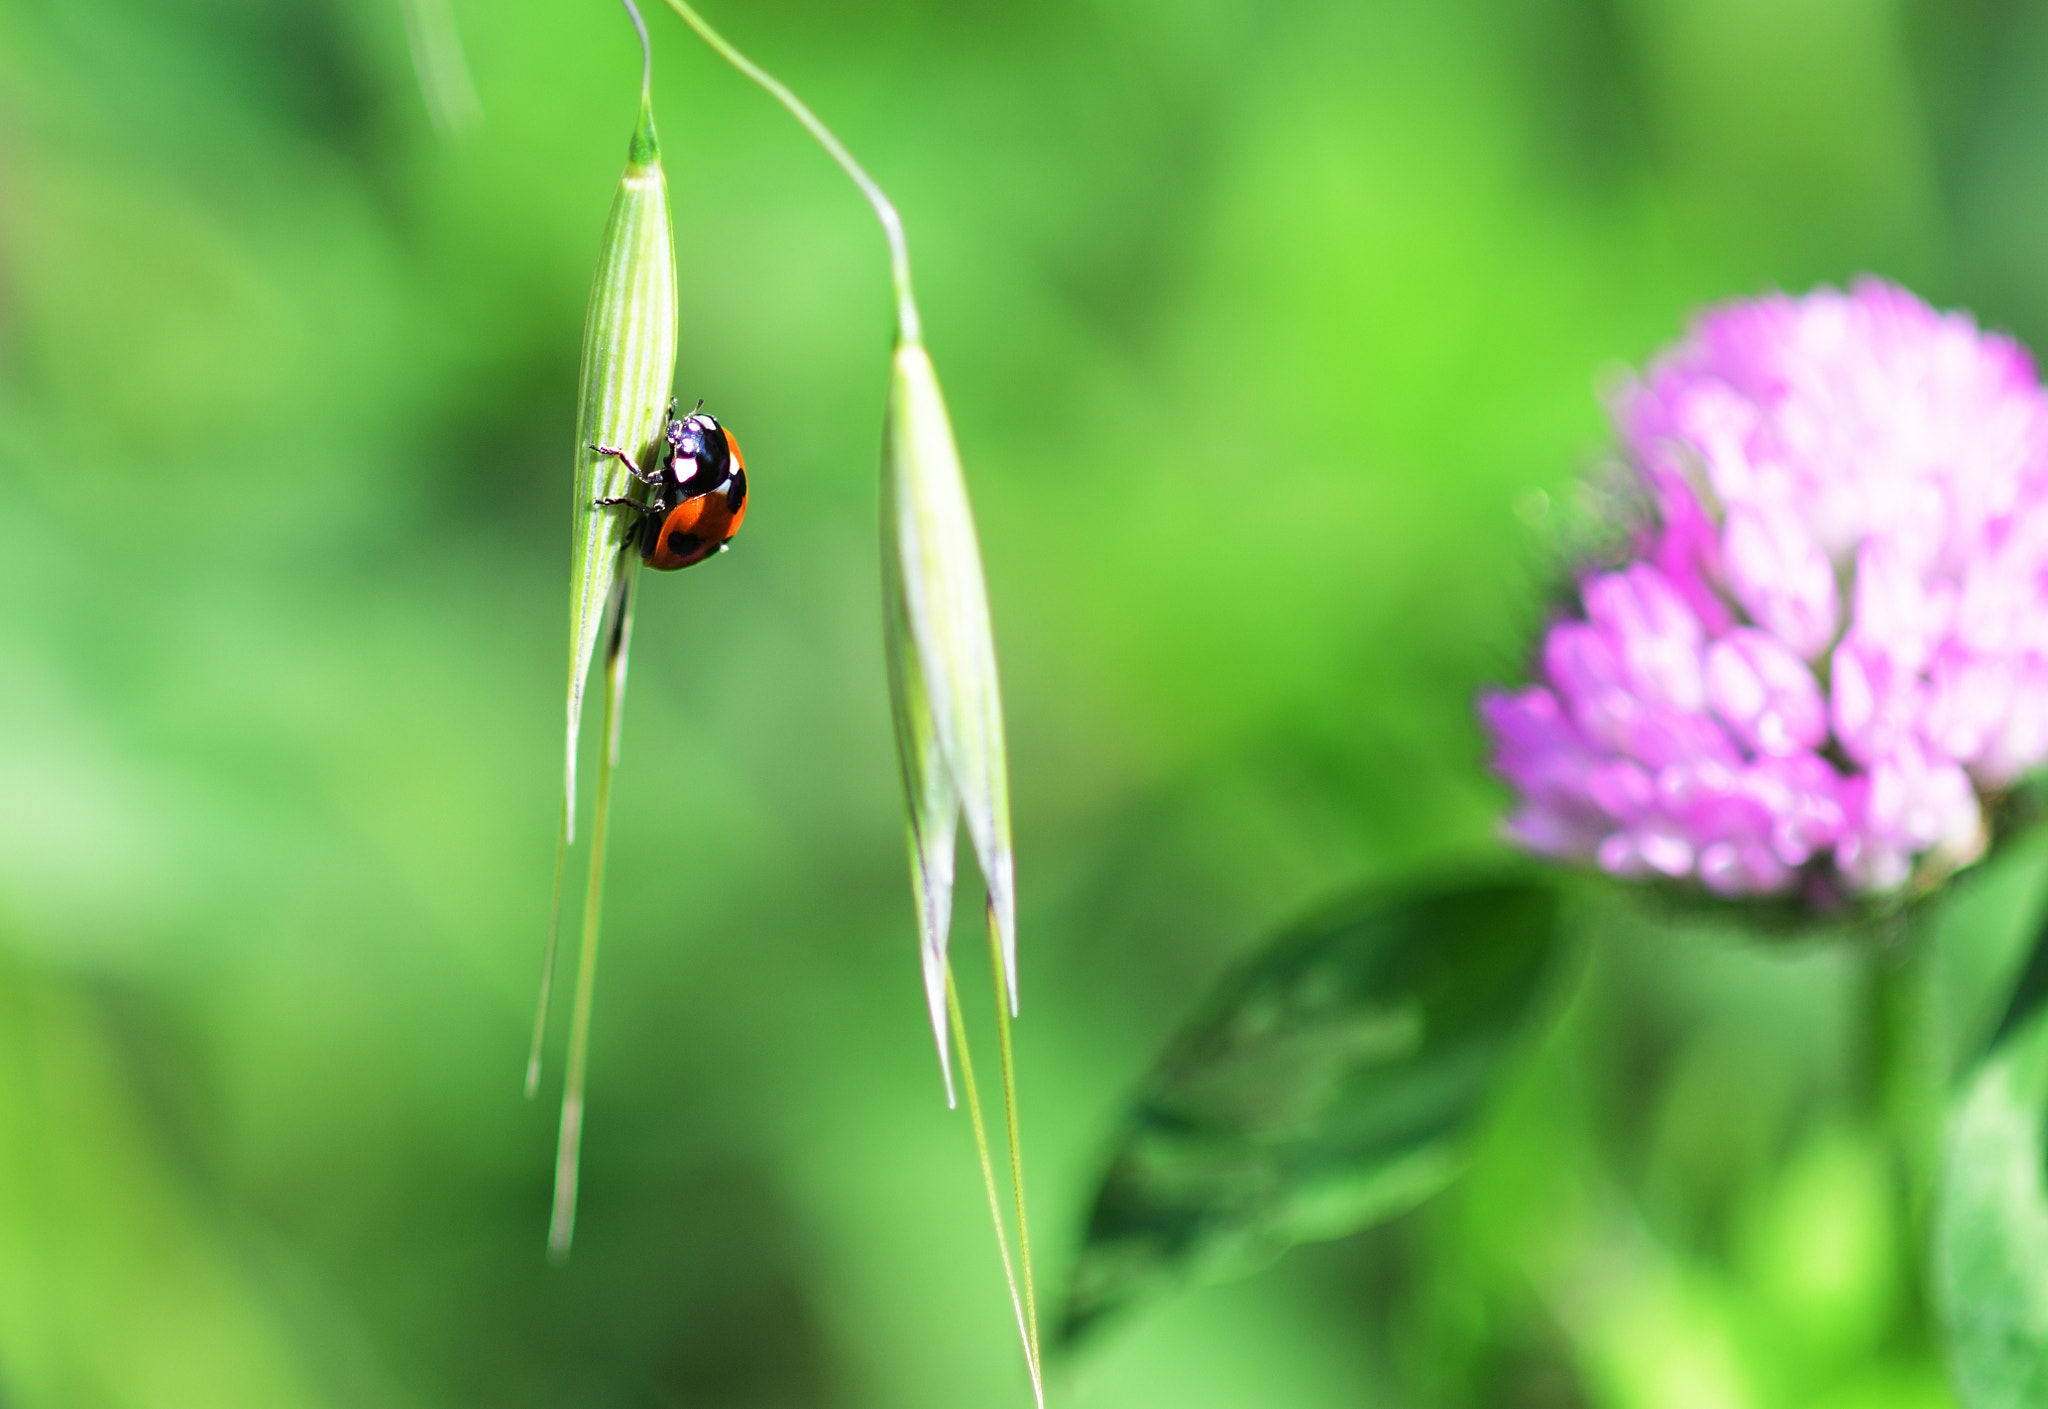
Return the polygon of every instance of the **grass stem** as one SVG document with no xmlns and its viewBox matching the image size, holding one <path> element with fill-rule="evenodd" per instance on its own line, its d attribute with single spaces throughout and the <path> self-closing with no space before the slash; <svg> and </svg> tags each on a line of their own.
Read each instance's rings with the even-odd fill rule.
<svg viewBox="0 0 2048 1409">
<path fill-rule="evenodd" d="M 530 1100 L 537 1095 L 541 1071 L 543 1046 L 551 998 L 558 948 L 568 840 L 568 813 L 565 805 L 558 831 L 550 919 L 544 953 L 534 1025 L 525 1079 L 525 1097 Z"/>
<path fill-rule="evenodd" d="M 633 573 L 630 561 L 621 571 L 616 613 L 605 659 L 604 721 L 591 843 L 592 849 L 558 1142 L 554 1196 L 548 1241 L 549 1257 L 556 1262 L 566 1261 L 573 1237 L 585 1085 L 596 961 L 598 956 L 611 784 L 618 760 L 619 724 L 632 622 Z"/>
<path fill-rule="evenodd" d="M 651 90 L 651 42 L 645 22 L 634 0 L 621 0 L 637 33 L 643 53 L 643 73 L 642 90 L 643 102 Z"/>
<path fill-rule="evenodd" d="M 1043 1409 L 1044 1395 L 1033 1315 L 1026 1311 L 1011 1257 L 1005 1222 L 967 1034 L 950 960 L 946 969 L 946 997 L 951 1028 L 959 1054 L 961 1081 L 967 1095 L 968 1106 L 995 1233 L 1033 1387 L 1036 1405 Z"/>
<path fill-rule="evenodd" d="M 741 53 L 708 24 L 687 0 L 666 0 L 670 7 L 721 57 L 769 93 L 818 141 L 870 203 L 888 241 L 897 307 L 899 339 L 905 342 L 921 342 L 921 324 L 912 294 L 907 244 L 900 216 L 884 192 L 833 133 L 793 91 Z"/>
</svg>

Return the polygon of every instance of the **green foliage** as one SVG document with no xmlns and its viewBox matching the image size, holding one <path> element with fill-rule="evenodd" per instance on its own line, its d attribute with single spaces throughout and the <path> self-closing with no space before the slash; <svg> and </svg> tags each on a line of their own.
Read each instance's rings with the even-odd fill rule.
<svg viewBox="0 0 2048 1409">
<path fill-rule="evenodd" d="M 664 21 L 653 89 L 676 216 L 680 390 L 736 428 L 754 474 L 747 532 L 717 564 L 642 583 L 613 840 L 575 1259 L 544 1262 L 554 1114 L 518 1093 L 561 782 L 565 470 L 598 227 L 637 111 L 635 42 L 613 4 L 452 5 L 482 121 L 445 141 L 427 116 L 396 4 L 0 0 L 0 990 L 6 998 L 0 1221 L 66 1256 L 0 1256 L 0 1394 L 13 1409 L 65 1409 L 110 1382 L 208 1409 L 333 1404 L 909 1408 L 1022 1402 L 1025 1391 L 963 1121 L 943 1108 L 922 1023 L 876 586 L 875 495 L 891 296 L 869 214 L 786 117 Z M 1516 673 L 1543 596 L 1518 504 L 1557 503 L 1606 442 L 1594 378 L 1665 343 L 1704 300 L 1878 271 L 2048 347 L 2048 21 L 2035 6 L 1876 0 L 1332 0 L 1016 5 L 785 0 L 715 15 L 841 128 L 917 231 L 921 306 L 972 489 L 1002 664 L 1021 895 L 1021 1092 L 1041 1245 L 1078 1240 L 1123 1103 L 1217 977 L 1317 898 L 1497 854 L 1470 691 Z M 1113 1324 L 1050 1398 L 1059 1409 L 1917 1407 L 1951 1402 L 1912 1271 L 1916 1234 L 1863 1103 L 1863 974 L 1848 953 L 1617 924 L 1556 1036 L 1518 1066 L 1455 1184 L 1404 1216 Z M 1982 1043 L 2020 958 L 1947 972 L 1960 1034 Z M 124 1306 L 185 1312 L 162 1337 Z M 962 991 L 991 987 L 969 944 Z"/>
<path fill-rule="evenodd" d="M 1403 897 L 1365 896 L 1274 943 L 1212 996 L 1205 1013 L 1180 1036 L 1135 1103 L 1094 1208 L 1076 1270 L 1064 1333 L 1070 1340 L 1156 1284 L 1177 1278 L 1227 1276 L 1257 1268 L 1294 1243 L 1343 1236 L 1401 1212 L 1437 1191 L 1455 1174 L 1469 1129 L 1508 1068 L 1558 949 L 1557 898 L 1550 886 L 1496 881 Z"/>
<path fill-rule="evenodd" d="M 146 1409 L 165 1404 L 237 1403 L 308 1409 L 335 1403 L 316 1381 L 262 1280 L 238 1259 L 232 1232 L 186 1188 L 152 1142 L 109 1026 L 93 1004 L 9 966 L 0 973 L 0 1134 L 11 1156 L 0 1165 L 0 1256 L 9 1270 L 0 1297 L 0 1365 L 10 1398 L 24 1403 Z"/>
<path fill-rule="evenodd" d="M 2048 933 L 2038 943 L 1991 1049 L 1962 1086 L 1949 1116 L 1936 1230 L 1939 1288 L 1959 1388 L 1966 1409 L 2022 1409 L 2048 1401 L 2048 1138 L 2048 1016 L 2041 1013 L 2044 974 L 2048 974 Z"/>
</svg>

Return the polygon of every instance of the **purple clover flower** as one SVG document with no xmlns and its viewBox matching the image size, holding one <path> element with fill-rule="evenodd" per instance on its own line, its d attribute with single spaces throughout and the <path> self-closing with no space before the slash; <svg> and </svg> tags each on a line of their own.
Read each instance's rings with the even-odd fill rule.
<svg viewBox="0 0 2048 1409">
<path fill-rule="evenodd" d="M 1520 794 L 1505 830 L 1524 848 L 1559 859 L 1590 860 L 1614 875 L 1691 881 L 1730 897 L 1796 893 L 1818 905 L 1930 883 L 1980 854 L 1988 840 L 1984 801 L 2048 757 L 2048 403 L 2025 348 L 1878 280 L 1851 289 L 1733 302 L 1710 311 L 1614 407 L 1626 455 L 1652 506 L 1626 566 L 1582 579 L 1583 616 L 1555 622 L 1545 636 L 1535 685 L 1482 696 L 1479 712 L 1494 741 L 1493 766 Z"/>
</svg>

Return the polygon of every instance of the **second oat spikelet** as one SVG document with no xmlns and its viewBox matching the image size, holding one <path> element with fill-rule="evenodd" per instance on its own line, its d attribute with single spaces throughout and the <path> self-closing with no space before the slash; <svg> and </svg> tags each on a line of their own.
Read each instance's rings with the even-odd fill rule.
<svg viewBox="0 0 2048 1409">
<path fill-rule="evenodd" d="M 1017 1010 L 1015 891 L 1003 718 L 981 556 L 959 455 L 912 291 L 907 245 L 900 217 L 882 190 L 825 124 L 785 85 L 736 50 L 685 0 L 667 3 L 711 48 L 772 95 L 819 142 L 868 201 L 887 237 L 896 302 L 896 334 L 891 358 L 881 479 L 881 531 L 885 653 L 908 816 L 908 843 L 928 1007 L 949 1105 L 955 1100 L 951 1057 L 956 1046 L 993 1223 L 1036 1401 L 1042 1407 L 1044 1394 L 1010 1022 Z M 948 951 L 957 831 L 963 817 L 985 882 L 1012 1191 L 1017 1228 L 1017 1267 L 1013 1264 Z"/>
<path fill-rule="evenodd" d="M 991 923 L 1000 945 L 1002 982 L 1012 1016 L 1017 1012 L 1014 880 L 1003 720 L 991 625 L 976 532 L 949 416 L 912 310 L 900 328 L 892 360 L 882 468 L 881 520 L 885 634 L 894 716 L 908 804 L 911 860 L 923 941 L 928 1004 L 951 1100 L 945 1009 L 945 977 L 956 827 L 963 817 L 985 880 Z"/>
</svg>

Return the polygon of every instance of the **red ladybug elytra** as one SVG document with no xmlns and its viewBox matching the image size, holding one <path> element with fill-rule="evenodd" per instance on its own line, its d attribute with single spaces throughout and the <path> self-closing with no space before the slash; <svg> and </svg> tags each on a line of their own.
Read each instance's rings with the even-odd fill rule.
<svg viewBox="0 0 2048 1409">
<path fill-rule="evenodd" d="M 743 457 L 735 438 L 715 418 L 698 410 L 678 419 L 672 401 L 660 453 L 661 464 L 653 472 L 643 471 L 624 450 L 602 444 L 589 447 L 597 453 L 615 458 L 651 493 L 645 504 L 628 497 L 598 498 L 595 504 L 628 506 L 640 516 L 628 536 L 628 545 L 637 545 L 647 565 L 658 570 L 675 570 L 693 565 L 724 549 L 743 524 L 748 490 Z"/>
</svg>

